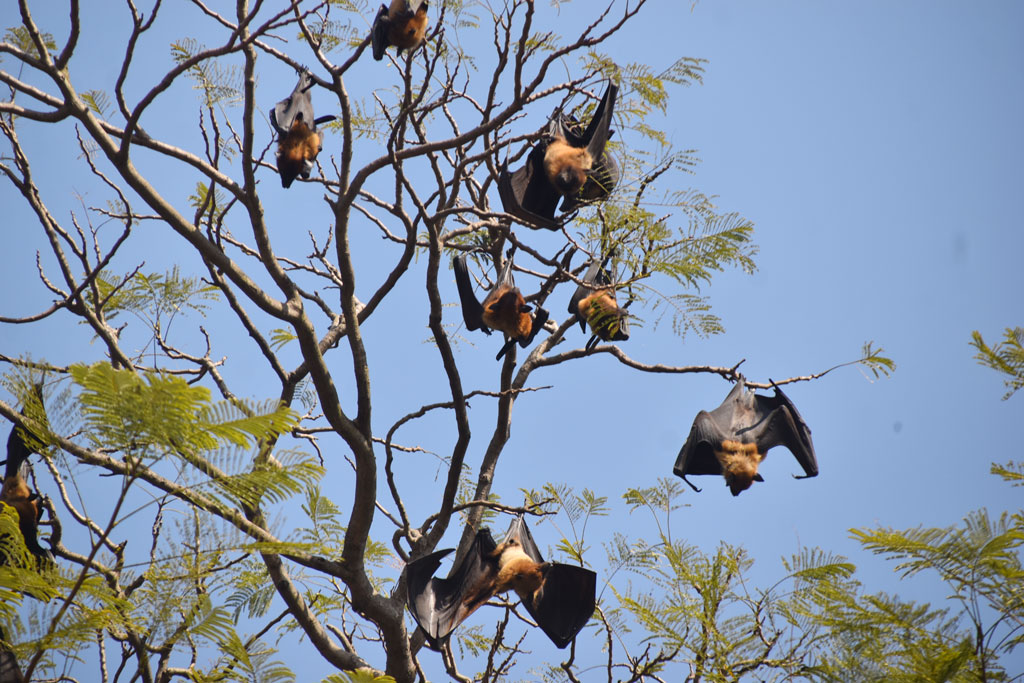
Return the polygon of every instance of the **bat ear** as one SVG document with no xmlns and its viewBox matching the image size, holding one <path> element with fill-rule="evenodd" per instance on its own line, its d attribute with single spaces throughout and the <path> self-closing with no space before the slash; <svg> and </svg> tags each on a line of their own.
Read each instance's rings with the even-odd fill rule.
<svg viewBox="0 0 1024 683">
<path fill-rule="evenodd" d="M 753 478 L 754 481 L 761 482 L 763 483 L 764 481 L 763 477 L 759 474 L 755 474 Z"/>
</svg>

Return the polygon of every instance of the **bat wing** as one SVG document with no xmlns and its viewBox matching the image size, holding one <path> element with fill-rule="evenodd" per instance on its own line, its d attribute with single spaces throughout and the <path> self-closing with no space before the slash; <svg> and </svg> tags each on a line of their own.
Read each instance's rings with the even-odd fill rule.
<svg viewBox="0 0 1024 683">
<path fill-rule="evenodd" d="M 465 255 L 458 255 L 452 261 L 464 319 L 467 329 L 472 330 L 480 329 L 489 335 L 491 330 L 483 324 L 483 308 L 473 291 L 473 285 L 467 268 Z"/>
<path fill-rule="evenodd" d="M 784 446 L 791 451 L 806 474 L 798 479 L 818 476 L 819 471 L 810 430 L 790 399 L 776 385 L 774 397 L 755 396 L 757 408 L 764 416 L 764 420 L 753 429 L 758 430 L 756 441 L 759 451 L 765 453 L 768 449 L 778 445 Z"/>
<path fill-rule="evenodd" d="M 539 142 L 534 146 L 523 167 L 510 174 L 507 168 L 507 161 L 501 168 L 497 184 L 504 211 L 528 227 L 538 227 L 550 230 L 558 230 L 562 223 L 553 217 L 561 196 L 555 187 L 547 180 L 543 166 L 544 151 L 547 143 Z"/>
<path fill-rule="evenodd" d="M 287 135 L 296 119 L 300 118 L 312 130 L 315 126 L 315 119 L 309 91 L 313 84 L 312 76 L 308 70 L 303 70 L 299 75 L 299 80 L 289 97 L 277 103 L 271 112 L 271 123 L 279 135 Z"/>
<path fill-rule="evenodd" d="M 559 649 L 565 648 L 592 616 L 595 606 L 596 584 L 596 574 L 585 568 L 557 563 L 552 563 L 545 569 L 543 585 L 533 595 L 531 599 L 522 601 L 524 606 L 532 617 Z M 544 560 L 523 517 L 522 513 L 511 522 L 503 541 L 517 540 L 524 551 L 533 561 L 543 564 Z"/>
<path fill-rule="evenodd" d="M 583 284 L 580 284 L 571 298 L 568 307 L 568 313 L 579 315 L 579 303 L 588 296 L 593 293 L 594 287 L 587 286 L 596 283 L 604 271 L 604 266 L 600 259 L 594 258 L 591 261 L 589 266 L 582 279 Z M 580 318 L 581 327 L 585 327 L 585 320 Z"/>
<path fill-rule="evenodd" d="M 451 553 L 451 549 L 436 552 L 407 564 L 406 571 L 408 590 L 407 604 L 414 618 L 426 634 L 429 645 L 437 650 L 455 628 L 479 607 L 492 597 L 497 573 L 497 566 L 495 562 L 486 558 L 497 548 L 488 529 L 484 528 L 479 530 L 466 555 L 456 561 L 448 578 L 433 577 L 444 557 Z"/>
<path fill-rule="evenodd" d="M 523 602 L 528 612 L 546 634 L 559 649 L 567 647 L 592 616 L 595 608 L 596 582 L 596 573 L 583 567 L 558 563 L 551 563 L 544 575 L 544 581 L 540 589 L 535 592 L 531 600 Z"/>
<path fill-rule="evenodd" d="M 724 438 L 728 438 L 728 434 L 721 425 L 723 416 L 713 414 L 719 411 L 721 407 L 712 412 L 700 411 L 694 420 L 691 430 L 678 455 L 673 468 L 674 473 L 681 478 L 696 491 L 701 491 L 686 479 L 686 475 L 722 474 L 722 468 L 713 451 L 719 447 Z"/>
<path fill-rule="evenodd" d="M 494 290 L 506 287 L 515 287 L 513 268 L 513 261 L 512 257 L 514 252 L 514 247 L 507 251 L 505 259 L 498 272 L 496 283 Z"/>
<path fill-rule="evenodd" d="M 518 541 L 523 550 L 534 562 L 543 563 L 544 561 L 539 549 L 534 540 L 531 532 L 526 524 L 524 515 L 520 513 L 514 519 L 507 530 L 503 542 L 507 542 L 513 540 Z"/>
<path fill-rule="evenodd" d="M 583 136 L 587 146 L 587 150 L 593 159 L 598 160 L 603 157 L 605 145 L 610 135 L 610 128 L 614 106 L 617 95 L 617 87 L 614 83 L 610 82 L 598 106 L 595 110 L 594 115 Z"/>
<path fill-rule="evenodd" d="M 519 342 L 520 346 L 524 348 L 531 344 L 549 318 L 549 312 L 545 309 L 537 306 L 533 314 L 530 334 Z"/>
<path fill-rule="evenodd" d="M 389 44 L 388 36 L 390 21 L 388 17 L 389 13 L 387 5 L 382 4 L 374 21 L 371 32 L 371 45 L 373 57 L 376 61 L 381 61 Z"/>
</svg>

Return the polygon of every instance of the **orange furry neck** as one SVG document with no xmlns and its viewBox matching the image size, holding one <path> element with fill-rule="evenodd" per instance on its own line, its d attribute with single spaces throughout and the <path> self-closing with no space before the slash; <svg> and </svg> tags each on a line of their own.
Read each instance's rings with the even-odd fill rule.
<svg viewBox="0 0 1024 683">
<path fill-rule="evenodd" d="M 723 440 L 721 444 L 721 450 L 717 450 L 715 454 L 721 466 L 727 483 L 734 496 L 747 489 L 751 486 L 758 471 L 758 465 L 764 460 L 764 455 L 759 453 L 755 444 L 751 443 L 747 444 L 731 440 Z"/>
</svg>

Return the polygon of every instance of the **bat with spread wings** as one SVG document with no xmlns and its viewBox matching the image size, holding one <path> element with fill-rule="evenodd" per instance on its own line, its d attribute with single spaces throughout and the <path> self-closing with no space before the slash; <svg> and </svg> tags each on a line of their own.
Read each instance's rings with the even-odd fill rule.
<svg viewBox="0 0 1024 683">
<path fill-rule="evenodd" d="M 501 544 L 496 544 L 488 528 L 479 529 L 467 553 L 456 561 L 448 578 L 433 577 L 443 558 L 454 551 L 450 549 L 438 551 L 409 563 L 406 568 L 409 610 L 426 635 L 428 644 L 437 649 L 466 618 L 495 595 L 514 590 L 530 615 L 558 648 L 565 648 L 588 622 L 595 609 L 596 573 L 582 567 L 544 561 L 523 518 L 520 514 L 513 520 Z"/>
<path fill-rule="evenodd" d="M 618 87 L 610 82 L 588 126 L 582 132 L 580 123 L 556 110 L 542 137 L 532 148 L 523 167 L 509 174 L 507 160 L 501 167 L 497 183 L 504 211 L 527 226 L 558 230 L 562 221 L 554 217 L 560 199 L 562 213 L 576 208 L 581 203 L 606 198 L 618 181 L 618 166 L 613 157 L 604 150 L 611 133 L 610 127 Z"/>
<path fill-rule="evenodd" d="M 673 471 L 696 491 L 700 490 L 686 479 L 686 475 L 722 474 L 734 497 L 749 488 L 753 481 L 764 482 L 757 469 L 771 447 L 782 445 L 789 449 L 804 470 L 805 475 L 796 478 L 808 478 L 817 476 L 819 472 L 810 430 L 789 398 L 773 383 L 775 396 L 757 395 L 753 389 L 746 389 L 744 379 L 742 375 L 719 407 L 709 412 L 701 410 L 695 418 L 689 436 L 679 452 Z"/>
<path fill-rule="evenodd" d="M 509 338 L 495 357 L 499 359 L 517 343 L 524 348 L 532 342 L 549 317 L 548 311 L 539 307 L 532 313 L 532 307 L 528 305 L 519 289 L 515 286 L 512 271 L 512 256 L 513 250 L 509 250 L 504 263 L 499 271 L 496 283 L 480 303 L 473 292 L 473 284 L 469 274 L 465 255 L 456 256 L 453 262 L 454 271 L 464 319 L 467 329 L 480 330 L 489 335 L 492 329 L 502 332 Z"/>
<path fill-rule="evenodd" d="M 298 82 L 290 95 L 276 104 L 270 114 L 271 122 L 278 136 L 277 164 L 283 188 L 288 188 L 298 175 L 307 180 L 312 170 L 314 161 L 322 149 L 322 138 L 316 128 L 320 124 L 334 120 L 334 116 L 329 115 L 314 119 L 312 100 L 309 92 L 315 82 L 307 69 L 300 73 Z"/>
<path fill-rule="evenodd" d="M 606 267 L 611 255 L 603 260 L 593 259 L 583 278 L 583 284 L 579 285 L 568 306 L 569 313 L 576 315 L 583 331 L 589 323 L 592 334 L 585 347 L 588 351 L 600 341 L 624 341 L 629 339 L 628 316 L 626 308 L 618 306 L 614 286 Z"/>
</svg>

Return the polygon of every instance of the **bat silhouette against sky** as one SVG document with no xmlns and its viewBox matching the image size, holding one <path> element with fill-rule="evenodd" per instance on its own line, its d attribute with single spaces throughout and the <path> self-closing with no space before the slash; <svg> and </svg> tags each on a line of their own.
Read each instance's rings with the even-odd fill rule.
<svg viewBox="0 0 1024 683">
<path fill-rule="evenodd" d="M 764 481 L 757 469 L 771 447 L 782 445 L 791 451 L 805 472 L 803 479 L 819 475 L 810 430 L 789 398 L 773 383 L 775 396 L 762 396 L 745 387 L 744 379 L 741 375 L 737 382 L 719 407 L 710 412 L 702 411 L 695 417 L 689 436 L 678 454 L 673 471 L 697 491 L 701 491 L 685 478 L 689 475 L 722 474 L 734 497 L 750 487 L 753 481 Z"/>
<path fill-rule="evenodd" d="M 457 559 L 448 578 L 433 577 L 442 559 L 454 550 L 450 549 L 438 551 L 409 563 L 406 568 L 409 610 L 427 637 L 428 643 L 437 650 L 458 625 L 495 595 L 514 590 L 530 615 L 558 648 L 565 648 L 589 620 L 595 608 L 596 573 L 582 567 L 544 561 L 523 518 L 520 514 L 512 522 L 501 544 L 496 544 L 488 528 L 479 529 L 465 556 Z"/>
<path fill-rule="evenodd" d="M 560 199 L 562 213 L 576 208 L 582 202 L 602 199 L 609 194 L 618 180 L 618 166 L 613 157 L 605 152 L 605 145 L 611 133 L 610 127 L 618 87 L 610 82 L 588 126 L 580 133 L 582 126 L 574 119 L 555 111 L 541 138 L 532 148 L 523 167 L 510 174 L 507 161 L 501 167 L 497 184 L 504 211 L 530 227 L 538 227 L 555 230 L 560 228 L 562 222 L 554 217 Z"/>
<path fill-rule="evenodd" d="M 469 274 L 465 254 L 455 257 L 453 264 L 464 320 L 468 330 L 479 329 L 489 335 L 492 328 L 502 332 L 509 338 L 495 357 L 499 359 L 517 342 L 524 348 L 530 344 L 548 319 L 549 314 L 545 309 L 538 307 L 535 313 L 531 314 L 532 308 L 527 304 L 519 289 L 515 286 L 512 271 L 512 250 L 510 249 L 499 272 L 496 283 L 480 304 L 473 291 L 473 284 Z"/>
<path fill-rule="evenodd" d="M 568 306 L 569 313 L 576 315 L 583 331 L 589 323 L 592 334 L 585 347 L 588 351 L 599 341 L 628 341 L 629 335 L 626 307 L 618 306 L 613 282 L 606 269 L 607 263 L 611 258 L 611 254 L 603 260 L 594 257 L 583 278 L 584 284 L 579 285 Z"/>
<path fill-rule="evenodd" d="M 283 188 L 288 188 L 297 176 L 308 179 L 313 167 L 313 163 L 322 148 L 322 138 L 316 129 L 317 125 L 333 120 L 334 116 L 329 115 L 314 119 L 313 107 L 309 91 L 315 83 L 307 69 L 299 73 L 299 80 L 289 97 L 277 103 L 270 113 L 271 122 L 278 136 L 277 164 Z"/>
<path fill-rule="evenodd" d="M 396 54 L 400 54 L 403 49 L 414 51 L 423 41 L 428 23 L 427 12 L 428 4 L 426 0 L 391 0 L 390 5 L 382 4 L 373 24 L 371 36 L 372 53 L 375 60 L 381 61 L 388 46 L 394 45 L 398 48 Z"/>
</svg>

